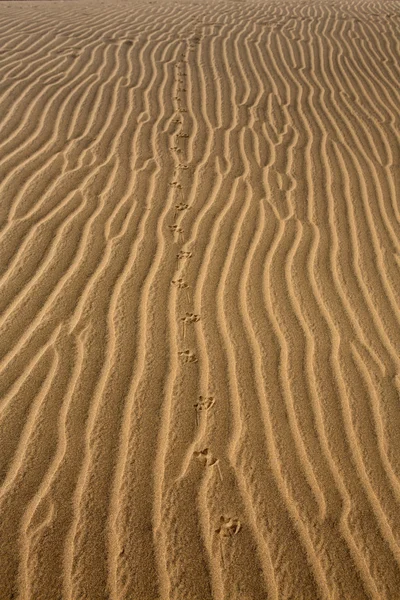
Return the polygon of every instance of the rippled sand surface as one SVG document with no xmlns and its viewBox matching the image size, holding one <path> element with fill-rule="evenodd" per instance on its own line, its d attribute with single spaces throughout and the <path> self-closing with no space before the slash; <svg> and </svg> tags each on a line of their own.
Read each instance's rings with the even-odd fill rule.
<svg viewBox="0 0 400 600">
<path fill-rule="evenodd" d="M 396 1 L 333 0 L 283 1 L 69 1 L 0 2 L 0 600 L 399 600 L 400 596 L 400 118 L 400 7 Z"/>
</svg>

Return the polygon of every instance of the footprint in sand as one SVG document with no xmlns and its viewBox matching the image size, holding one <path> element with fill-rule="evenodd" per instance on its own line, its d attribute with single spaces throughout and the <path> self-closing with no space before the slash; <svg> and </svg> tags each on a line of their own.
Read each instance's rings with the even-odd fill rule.
<svg viewBox="0 0 400 600">
<path fill-rule="evenodd" d="M 182 153 L 183 151 L 182 149 L 177 146 L 172 146 L 174 147 L 170 147 L 170 151 L 171 150 L 178 153 Z"/>
<path fill-rule="evenodd" d="M 200 315 L 187 312 L 185 316 L 180 319 L 182 323 L 183 331 L 183 338 L 187 337 L 186 336 L 186 326 L 200 321 Z"/>
<path fill-rule="evenodd" d="M 174 181 L 167 184 L 171 187 L 175 187 L 175 188 L 180 190 L 182 189 L 182 185 L 177 182 L 178 181 Z"/>
<path fill-rule="evenodd" d="M 185 233 L 184 232 L 184 230 L 180 227 L 178 225 L 174 224 L 175 225 L 169 225 L 168 228 L 169 228 L 171 232 L 181 234 Z"/>
<path fill-rule="evenodd" d="M 224 537 L 232 537 L 236 535 L 241 529 L 241 523 L 239 519 L 221 515 L 220 520 L 220 525 L 215 531 L 219 536 Z"/>
<path fill-rule="evenodd" d="M 175 224 L 173 225 L 169 225 L 168 227 L 170 231 L 171 231 L 173 235 L 177 234 L 178 238 L 178 242 L 183 242 L 184 240 L 184 230 L 179 226 Z"/>
<path fill-rule="evenodd" d="M 190 301 L 188 289 L 190 287 L 182 278 L 178 278 L 178 279 L 172 281 L 171 283 L 176 287 L 181 290 L 184 290 L 186 295 L 187 300 L 188 304 Z"/>
<path fill-rule="evenodd" d="M 196 411 L 196 426 L 200 425 L 199 424 L 200 418 L 202 414 L 204 414 L 214 406 L 215 402 L 215 401 L 214 397 L 210 396 L 206 397 L 200 396 L 198 402 L 194 404 L 194 407 Z"/>
<path fill-rule="evenodd" d="M 184 203 L 180 203 L 176 205 L 175 204 L 175 208 L 177 212 L 181 212 L 187 210 L 191 208 L 188 204 Z"/>
<path fill-rule="evenodd" d="M 200 315 L 192 313 L 188 313 L 188 311 L 184 317 L 181 317 L 181 321 L 182 321 L 187 324 L 191 323 L 195 323 L 200 321 Z"/>
<path fill-rule="evenodd" d="M 215 403 L 215 398 L 212 396 L 205 397 L 203 396 L 199 396 L 199 398 L 198 402 L 194 404 L 194 408 L 196 409 L 196 422 L 198 422 L 198 415 L 204 413 L 205 413 L 213 407 Z"/>
<path fill-rule="evenodd" d="M 172 281 L 171 283 L 180 289 L 185 289 L 189 288 L 189 285 L 182 279 L 184 278 L 179 278 L 177 279 Z"/>
<path fill-rule="evenodd" d="M 229 538 L 233 537 L 238 534 L 241 529 L 241 523 L 239 519 L 228 516 L 221 515 L 219 527 L 215 529 L 215 533 L 218 535 L 219 539 L 220 550 L 222 565 L 224 569 L 226 562 L 224 552 L 224 546 L 223 541 Z"/>
<path fill-rule="evenodd" d="M 192 363 L 196 363 L 199 361 L 198 360 L 195 354 L 189 350 L 186 350 L 178 352 L 178 354 L 184 364 Z"/>
<path fill-rule="evenodd" d="M 219 459 L 215 458 L 207 447 L 203 450 L 193 452 L 193 456 L 199 460 L 204 467 L 211 467 L 216 466 L 218 470 L 221 481 L 223 481 L 222 474 L 219 462 Z"/>
<path fill-rule="evenodd" d="M 188 251 L 180 251 L 176 256 L 178 260 L 189 259 L 192 257 L 192 252 Z"/>
</svg>

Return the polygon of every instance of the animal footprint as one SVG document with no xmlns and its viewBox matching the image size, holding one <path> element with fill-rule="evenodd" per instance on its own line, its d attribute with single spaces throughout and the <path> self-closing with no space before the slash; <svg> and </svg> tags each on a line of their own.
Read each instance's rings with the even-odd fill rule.
<svg viewBox="0 0 400 600">
<path fill-rule="evenodd" d="M 189 138 L 189 134 L 185 133 L 179 133 L 175 135 L 177 136 L 175 137 L 180 138 Z"/>
<path fill-rule="evenodd" d="M 239 533 L 241 527 L 241 523 L 239 519 L 226 516 L 226 517 L 222 515 L 220 518 L 220 523 L 219 527 L 215 531 L 219 537 L 220 549 L 222 564 L 223 567 L 225 567 L 225 560 L 223 544 L 223 539 L 229 538 L 234 536 Z"/>
<path fill-rule="evenodd" d="M 192 252 L 188 251 L 181 251 L 176 255 L 178 260 L 187 259 L 191 258 L 192 256 Z"/>
<path fill-rule="evenodd" d="M 187 204 L 182 202 L 176 205 L 175 206 L 176 211 L 180 212 L 186 210 L 187 210 L 191 207 Z"/>
<path fill-rule="evenodd" d="M 183 336 L 185 339 L 186 331 L 186 325 L 200 321 L 200 315 L 195 314 L 191 313 L 186 313 L 186 315 L 180 319 L 182 321 L 183 329 Z"/>
<path fill-rule="evenodd" d="M 189 286 L 182 278 L 179 278 L 175 280 L 172 280 L 172 284 L 177 287 L 181 290 L 185 290 L 186 296 L 188 302 L 190 301 L 189 296 L 188 290 Z"/>
<path fill-rule="evenodd" d="M 190 286 L 181 278 L 179 278 L 175 280 L 172 280 L 172 284 L 179 288 L 180 289 L 186 289 Z"/>
<path fill-rule="evenodd" d="M 211 396 L 207 397 L 199 396 L 199 398 L 198 402 L 194 404 L 194 406 L 196 410 L 196 425 L 200 424 L 199 423 L 199 414 L 207 412 L 207 411 L 213 407 L 215 403 L 215 399 Z"/>
<path fill-rule="evenodd" d="M 186 351 L 180 351 L 178 354 L 183 362 L 185 364 L 198 362 L 198 360 L 195 354 L 188 350 L 184 350 Z"/>
<path fill-rule="evenodd" d="M 186 313 L 186 315 L 180 319 L 185 323 L 194 323 L 200 321 L 200 315 L 195 314 L 191 313 Z"/>
<path fill-rule="evenodd" d="M 184 164 L 181 163 L 179 164 L 174 168 L 176 169 L 183 170 L 187 170 L 188 168 L 188 166 Z"/>
<path fill-rule="evenodd" d="M 174 181 L 169 183 L 169 186 L 174 187 L 178 189 L 182 189 L 182 185 L 177 182 L 178 181 Z"/>
<path fill-rule="evenodd" d="M 184 230 L 180 227 L 177 225 L 169 225 L 168 227 L 172 232 L 180 234 L 183 234 Z"/>
<path fill-rule="evenodd" d="M 183 199 L 183 194 L 182 185 L 176 181 L 174 181 L 169 183 L 169 186 L 178 190 L 179 190 L 181 198 Z"/>
<path fill-rule="evenodd" d="M 199 396 L 199 400 L 194 406 L 198 412 L 206 411 L 213 407 L 215 403 L 215 398 L 212 396 L 207 397 L 201 396 Z"/>
<path fill-rule="evenodd" d="M 222 483 L 222 474 L 219 463 L 219 459 L 215 458 L 209 450 L 210 449 L 206 448 L 201 451 L 195 451 L 193 456 L 200 461 L 203 466 L 208 467 L 215 466 L 218 468 L 219 476 Z"/>
<path fill-rule="evenodd" d="M 239 519 L 230 517 L 220 516 L 220 526 L 214 531 L 222 537 L 232 537 L 240 531 L 241 527 L 241 523 Z"/>
<path fill-rule="evenodd" d="M 184 230 L 180 227 L 177 225 L 169 225 L 168 227 L 173 234 L 178 234 L 178 240 L 183 241 L 183 236 Z"/>
</svg>

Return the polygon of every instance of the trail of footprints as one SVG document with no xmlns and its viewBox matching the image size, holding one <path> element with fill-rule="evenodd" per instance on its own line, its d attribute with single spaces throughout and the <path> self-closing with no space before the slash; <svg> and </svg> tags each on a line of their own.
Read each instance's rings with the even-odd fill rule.
<svg viewBox="0 0 400 600">
<path fill-rule="evenodd" d="M 184 188 L 180 180 L 181 173 L 188 170 L 189 166 L 184 162 L 185 150 L 184 141 L 191 136 L 185 131 L 184 114 L 188 112 L 184 104 L 184 98 L 182 94 L 187 91 L 185 79 L 187 75 L 185 70 L 189 51 L 193 51 L 194 47 L 186 41 L 187 46 L 186 53 L 181 53 L 181 59 L 175 65 L 177 78 L 175 82 L 177 95 L 173 96 L 176 103 L 176 110 L 177 116 L 171 122 L 180 126 L 179 130 L 174 136 L 175 142 L 169 148 L 176 156 L 177 161 L 173 173 L 174 180 L 168 184 L 177 198 L 174 208 L 174 223 L 167 226 L 178 244 L 184 245 L 184 231 L 179 222 L 179 217 L 192 208 L 185 200 Z M 221 515 L 219 525 L 213 530 L 218 537 L 221 562 L 224 568 L 226 562 L 223 544 L 224 540 L 235 536 L 241 529 L 242 525 L 238 518 L 225 515 Z M 224 482 L 219 459 L 213 455 L 209 448 L 204 449 L 194 451 L 193 456 L 204 468 L 217 468 L 220 483 Z M 207 418 L 207 414 L 215 406 L 215 398 L 211 396 L 200 396 L 193 406 L 195 410 L 196 428 L 200 426 L 202 420 Z M 200 315 L 192 312 L 187 312 L 180 319 L 182 326 L 182 340 L 185 341 L 187 334 L 187 328 L 202 320 Z M 178 352 L 179 359 L 183 367 L 199 362 L 197 356 L 192 350 L 186 348 Z M 189 285 L 179 273 L 179 277 L 173 279 L 171 283 L 180 291 L 184 292 L 188 304 L 190 304 Z M 189 250 L 185 250 L 181 247 L 176 255 L 178 272 L 186 260 L 190 260 L 194 254 Z"/>
</svg>

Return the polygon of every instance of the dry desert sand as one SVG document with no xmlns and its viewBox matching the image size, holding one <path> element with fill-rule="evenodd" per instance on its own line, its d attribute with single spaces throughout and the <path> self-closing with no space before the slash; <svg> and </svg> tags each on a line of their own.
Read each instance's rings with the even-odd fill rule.
<svg viewBox="0 0 400 600">
<path fill-rule="evenodd" d="M 400 600 L 400 206 L 399 201 L 400 3 L 382 0 L 142 1 L 0 2 L 0 600 Z"/>
</svg>

